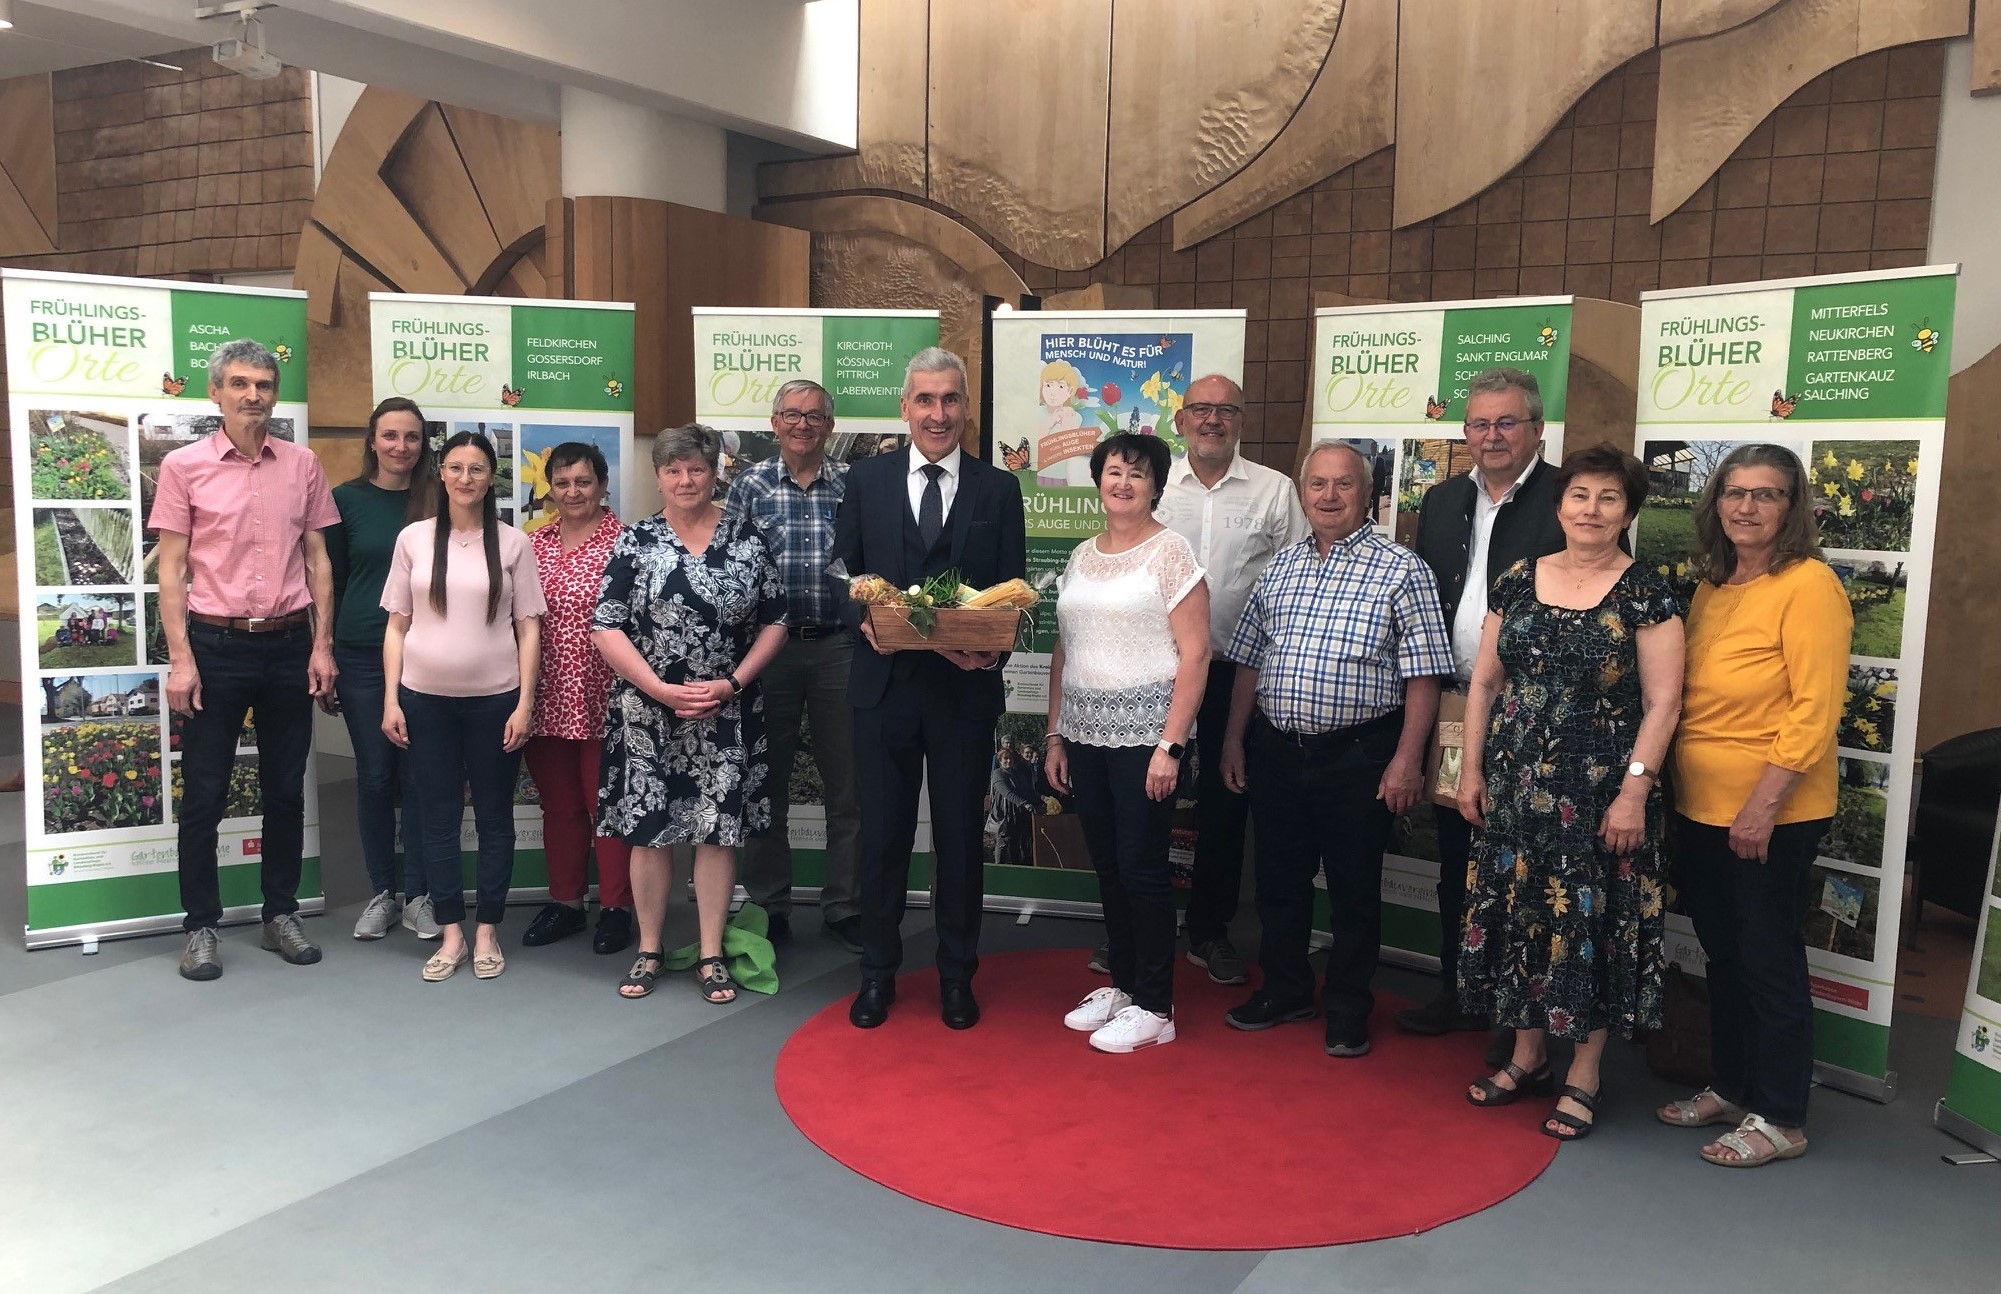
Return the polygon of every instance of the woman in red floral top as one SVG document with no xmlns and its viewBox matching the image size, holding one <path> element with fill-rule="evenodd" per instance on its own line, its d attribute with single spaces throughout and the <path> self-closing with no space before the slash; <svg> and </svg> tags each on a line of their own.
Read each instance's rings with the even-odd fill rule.
<svg viewBox="0 0 2001 1294">
<path fill-rule="evenodd" d="M 543 946 L 584 929 L 587 860 L 594 848 L 598 867 L 600 913 L 592 948 L 599 954 L 619 954 L 629 945 L 633 933 L 628 844 L 619 839 L 594 833 L 603 730 L 613 673 L 590 640 L 590 625 L 605 567 L 623 525 L 605 505 L 610 474 L 604 454 L 594 445 L 568 441 L 550 450 L 543 469 L 557 516 L 533 532 L 532 541 L 548 610 L 543 620 L 542 661 L 532 734 L 523 755 L 539 793 L 544 822 L 544 845 L 551 899 L 525 931 L 524 946 Z"/>
</svg>

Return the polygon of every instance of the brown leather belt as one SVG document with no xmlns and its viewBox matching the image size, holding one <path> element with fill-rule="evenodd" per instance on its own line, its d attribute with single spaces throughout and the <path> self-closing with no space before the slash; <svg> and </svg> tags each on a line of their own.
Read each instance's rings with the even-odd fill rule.
<svg viewBox="0 0 2001 1294">
<path fill-rule="evenodd" d="M 277 632 L 307 625 L 310 619 L 308 611 L 302 610 L 281 616 L 266 618 L 238 618 L 188 611 L 189 622 L 215 627 L 251 633 Z"/>
</svg>

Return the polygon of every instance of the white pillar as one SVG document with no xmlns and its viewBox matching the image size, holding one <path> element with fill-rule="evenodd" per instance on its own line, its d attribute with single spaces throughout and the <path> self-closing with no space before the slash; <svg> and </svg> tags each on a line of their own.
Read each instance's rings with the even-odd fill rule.
<svg viewBox="0 0 2001 1294">
<path fill-rule="evenodd" d="M 727 136 L 723 128 L 569 86 L 562 86 L 560 104 L 562 190 L 566 197 L 609 196 L 662 200 L 719 212 L 727 210 Z"/>
</svg>

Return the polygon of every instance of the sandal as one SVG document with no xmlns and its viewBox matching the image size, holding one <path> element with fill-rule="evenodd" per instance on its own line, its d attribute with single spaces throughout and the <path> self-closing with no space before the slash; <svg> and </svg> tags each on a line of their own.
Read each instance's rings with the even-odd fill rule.
<svg viewBox="0 0 2001 1294">
<path fill-rule="evenodd" d="M 1808 1143 L 1804 1135 L 1788 1136 L 1756 1113 L 1747 1113 L 1736 1129 L 1720 1137 L 1715 1144 L 1722 1146 L 1727 1153 L 1722 1155 L 1712 1155 L 1706 1146 L 1699 1152 L 1704 1160 L 1718 1166 L 1747 1168 L 1761 1166 L 1774 1160 L 1795 1158 L 1804 1153 Z M 1755 1132 L 1763 1136 L 1769 1144 L 1769 1149 L 1755 1149 L 1744 1135 L 1749 1132 Z"/>
<path fill-rule="evenodd" d="M 1567 1098 L 1584 1107 L 1594 1118 L 1588 1121 L 1560 1110 L 1553 1111 L 1540 1127 L 1543 1135 L 1565 1142 L 1581 1140 L 1589 1136 L 1594 1129 L 1599 1093 L 1589 1092 L 1572 1085 L 1565 1085 L 1560 1092 L 1560 1098 Z M 1553 1124 L 1569 1131 L 1552 1131 Z"/>
<path fill-rule="evenodd" d="M 700 958 L 695 964 L 698 980 L 698 990 L 707 1002 L 718 1005 L 727 1004 L 735 1000 L 737 993 L 737 987 L 728 970 L 722 956 Z"/>
<path fill-rule="evenodd" d="M 1711 1088 L 1706 1088 L 1691 1098 L 1672 1102 L 1667 1106 L 1656 1110 L 1656 1119 L 1670 1126 L 1689 1128 L 1698 1128 L 1723 1123 L 1738 1124 L 1749 1112 L 1727 1101 Z M 1698 1108 L 1705 1099 L 1712 1101 L 1719 1107 L 1717 1111 L 1705 1117 L 1700 1114 Z"/>
<path fill-rule="evenodd" d="M 1553 1089 L 1553 1074 L 1547 1059 L 1532 1073 L 1511 1062 L 1505 1065 L 1502 1070 L 1515 1084 L 1513 1088 L 1503 1087 L 1490 1078 L 1483 1077 L 1474 1080 L 1472 1085 L 1483 1094 L 1477 1100 L 1470 1092 L 1465 1096 L 1468 1103 L 1479 1108 L 1496 1108 L 1509 1105 L 1517 1101 L 1526 1093 L 1547 1096 Z"/>
<path fill-rule="evenodd" d="M 643 998 L 653 992 L 664 958 L 664 953 L 640 951 L 618 987 L 620 996 L 631 999 Z M 637 988 L 638 992 L 626 992 L 631 988 Z"/>
</svg>

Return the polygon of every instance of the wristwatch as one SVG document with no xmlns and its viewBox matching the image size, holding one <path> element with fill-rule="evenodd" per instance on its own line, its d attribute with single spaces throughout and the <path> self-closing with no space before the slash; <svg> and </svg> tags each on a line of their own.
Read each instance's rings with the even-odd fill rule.
<svg viewBox="0 0 2001 1294">
<path fill-rule="evenodd" d="M 1650 780 L 1657 780 L 1657 774 L 1654 770 L 1650 770 L 1642 761 L 1636 759 L 1630 762 L 1626 771 L 1628 776 Z"/>
<path fill-rule="evenodd" d="M 1182 758 L 1186 747 L 1181 743 L 1172 742 L 1164 738 L 1157 742 L 1157 749 L 1169 754 L 1171 758 L 1178 759 Z"/>
</svg>

